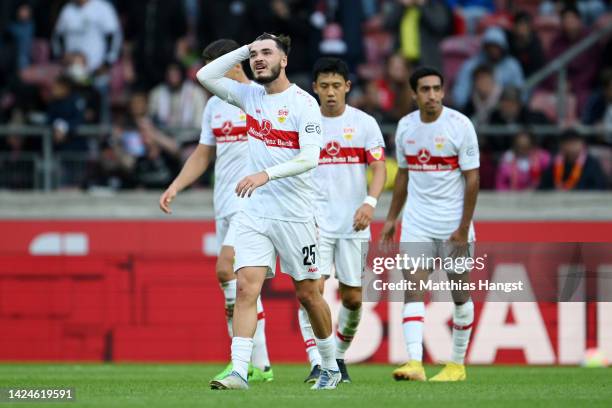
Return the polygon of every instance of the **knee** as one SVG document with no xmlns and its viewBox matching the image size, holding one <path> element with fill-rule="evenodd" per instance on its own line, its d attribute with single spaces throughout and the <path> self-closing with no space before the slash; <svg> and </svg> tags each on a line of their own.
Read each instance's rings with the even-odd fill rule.
<svg viewBox="0 0 612 408">
<path fill-rule="evenodd" d="M 350 310 L 356 310 L 362 307 L 362 295 L 360 290 L 350 290 L 341 294 L 342 305 L 346 308 Z"/>
<path fill-rule="evenodd" d="M 252 282 L 238 274 L 237 280 L 236 297 L 236 301 L 255 302 L 259 294 L 259 289 L 256 283 Z"/>
<path fill-rule="evenodd" d="M 299 301 L 302 306 L 307 310 L 308 310 L 317 302 L 321 295 L 318 291 L 318 288 L 315 287 L 311 288 L 298 290 L 296 294 Z"/>
<path fill-rule="evenodd" d="M 222 283 L 227 282 L 231 280 L 236 279 L 236 275 L 234 274 L 233 267 L 233 260 L 226 257 L 220 256 L 217 261 L 216 266 L 216 274 L 218 281 Z"/>
</svg>

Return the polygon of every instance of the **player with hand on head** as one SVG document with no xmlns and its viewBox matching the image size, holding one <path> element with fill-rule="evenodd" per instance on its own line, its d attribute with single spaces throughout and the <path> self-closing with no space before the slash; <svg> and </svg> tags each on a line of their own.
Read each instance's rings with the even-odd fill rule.
<svg viewBox="0 0 612 408">
<path fill-rule="evenodd" d="M 407 115 L 399 121 L 396 134 L 396 147 L 399 169 L 396 177 L 392 200 L 381 235 L 381 240 L 388 242 L 394 238 L 397 219 L 405 203 L 400 240 L 411 248 L 418 247 L 425 250 L 425 257 L 472 257 L 475 235 L 472 220 L 479 190 L 479 148 L 474 126 L 466 116 L 443 105 L 443 75 L 433 68 L 421 67 L 410 76 L 410 85 L 414 92 L 418 110 Z M 403 312 L 403 327 L 406 346 L 410 361 L 392 373 L 396 380 L 426 381 L 426 376 L 422 365 L 424 313 L 424 290 L 406 291 Z M 455 309 L 453 314 L 452 347 L 452 359 L 440 373 L 429 381 L 460 381 L 466 378 L 464 361 L 474 318 L 474 308 L 469 291 L 451 291 Z M 469 272 L 457 269 L 446 271 L 449 279 L 461 285 L 469 282 Z M 411 273 L 410 278 L 418 281 L 426 281 L 431 270 L 421 269 Z M 415 255 L 422 256 L 420 249 Z"/>
<path fill-rule="evenodd" d="M 339 285 L 339 291 L 341 299 L 336 336 L 336 357 L 344 382 L 351 382 L 345 363 L 345 354 L 355 335 L 361 316 L 362 290 L 362 245 L 370 239 L 369 228 L 377 201 L 384 188 L 386 173 L 383 136 L 375 119 L 361 110 L 347 105 L 346 97 L 351 87 L 348 67 L 345 62 L 337 58 L 321 58 L 315 62 L 313 89 L 319 98 L 322 117 L 324 147 L 321 152 L 315 175 L 317 187 L 317 223 L 319 230 L 320 271 L 323 276 L 320 282 L 320 289 L 323 294 L 325 278 L 329 277 L 334 266 Z M 311 367 L 311 372 L 304 382 L 314 382 L 318 378 L 321 358 L 315 346 L 314 336 L 306 311 L 301 307 L 298 312 L 300 325 Z M 370 166 L 373 177 L 368 191 L 365 169 Z"/>
<path fill-rule="evenodd" d="M 288 80 L 285 70 L 290 49 L 290 38 L 265 33 L 251 43 L 218 58 L 198 71 L 197 78 L 202 85 L 220 98 L 241 108 L 247 114 L 247 125 L 250 175 L 242 179 L 236 186 L 236 194 L 247 199 L 243 209 L 237 218 L 236 260 L 233 266 L 238 278 L 237 295 L 234 311 L 232 350 L 233 371 L 223 379 L 211 381 L 211 389 L 248 389 L 247 374 L 257 320 L 256 302 L 265 279 L 273 277 L 277 253 L 280 257 L 281 269 L 292 277 L 298 299 L 308 313 L 322 360 L 321 375 L 311 389 L 334 389 L 342 379 L 335 358 L 335 345 L 329 307 L 317 289 L 320 276 L 313 203 L 315 190 L 312 171 L 317 166 L 321 145 L 321 116 L 315 99 Z M 256 81 L 264 87 L 256 88 L 224 77 L 226 72 L 247 58 Z"/>
<path fill-rule="evenodd" d="M 246 114 L 239 108 L 214 96 L 209 99 L 203 113 L 202 127 L 199 144 L 187 160 L 180 173 L 160 198 L 159 205 L 163 212 L 171 213 L 170 205 L 178 193 L 195 182 L 205 171 L 216 156 L 215 167 L 214 202 L 218 257 L 216 267 L 216 274 L 225 298 L 225 313 L 230 339 L 232 335 L 232 318 L 236 295 L 236 276 L 233 271 L 235 236 L 235 224 L 232 220 L 241 209 L 243 201 L 238 198 L 234 191 L 237 182 L 247 175 L 248 150 L 246 128 Z M 260 296 L 257 300 L 258 317 L 250 368 L 248 376 L 250 381 L 273 381 L 273 376 L 267 350 L 265 332 L 265 316 Z M 235 41 L 228 39 L 220 39 L 209 44 L 202 53 L 205 64 L 240 47 Z M 225 73 L 225 77 L 250 86 L 261 87 L 248 79 L 240 62 Z M 233 370 L 231 362 L 215 379 L 222 379 Z"/>
</svg>

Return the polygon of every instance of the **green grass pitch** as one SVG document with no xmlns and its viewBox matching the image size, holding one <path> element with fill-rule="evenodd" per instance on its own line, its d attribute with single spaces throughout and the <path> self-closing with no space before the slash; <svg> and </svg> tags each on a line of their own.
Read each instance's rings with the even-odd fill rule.
<svg viewBox="0 0 612 408">
<path fill-rule="evenodd" d="M 380 365 L 350 365 L 349 371 L 353 379 L 353 384 L 342 384 L 338 390 L 313 392 L 301 381 L 307 373 L 307 365 L 274 365 L 275 382 L 251 385 L 250 391 L 213 391 L 208 388 L 208 380 L 221 369 L 222 365 L 204 364 L 0 364 L 0 388 L 15 387 L 73 387 L 76 391 L 76 401 L 69 403 L 13 403 L 0 402 L 0 407 L 116 407 L 214 407 L 218 408 L 239 407 L 247 408 L 264 407 L 315 408 L 324 407 L 455 407 L 472 406 L 495 407 L 549 406 L 612 407 L 612 369 L 589 369 L 573 367 L 527 367 L 505 366 L 469 367 L 467 382 L 444 384 L 395 382 L 391 377 L 392 366 Z M 428 376 L 434 375 L 439 368 L 431 366 L 426 368 Z"/>
</svg>

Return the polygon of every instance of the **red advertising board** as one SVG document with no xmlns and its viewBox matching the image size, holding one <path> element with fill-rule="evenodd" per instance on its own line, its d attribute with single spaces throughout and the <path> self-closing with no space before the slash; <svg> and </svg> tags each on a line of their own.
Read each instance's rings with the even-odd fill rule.
<svg viewBox="0 0 612 408">
<path fill-rule="evenodd" d="M 225 361 L 229 358 L 229 344 L 223 312 L 223 299 L 214 275 L 214 221 L 131 221 L 93 220 L 47 221 L 17 220 L 0 222 L 0 314 L 0 360 Z M 477 317 L 467 361 L 473 364 L 505 363 L 552 364 L 573 364 L 579 361 L 587 347 L 600 347 L 612 358 L 612 303 L 529 303 L 490 302 L 477 304 Z M 481 222 L 476 225 L 479 242 L 609 242 L 612 235 L 612 222 Z M 297 304 L 290 279 L 286 275 L 278 274 L 264 286 L 263 297 L 266 314 L 266 331 L 272 361 L 287 362 L 306 361 L 297 320 Z M 352 361 L 399 362 L 406 358 L 401 331 L 401 303 L 365 303 L 361 327 L 347 356 Z M 425 346 L 427 359 L 435 361 L 447 359 L 450 354 L 452 303 L 428 303 L 426 313 Z M 329 282 L 326 296 L 334 311 L 339 307 L 333 282 Z M 377 236 L 381 224 L 373 225 L 373 235 Z"/>
</svg>

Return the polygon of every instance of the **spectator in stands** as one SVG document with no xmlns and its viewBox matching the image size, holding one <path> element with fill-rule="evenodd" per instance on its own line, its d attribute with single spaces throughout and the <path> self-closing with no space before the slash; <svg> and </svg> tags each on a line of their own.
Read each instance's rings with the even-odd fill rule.
<svg viewBox="0 0 612 408">
<path fill-rule="evenodd" d="M 9 23 L 8 28 L 9 33 L 13 37 L 16 48 L 16 68 L 19 70 L 26 68 L 31 64 L 31 51 L 34 38 L 35 28 L 32 12 L 32 7 L 27 1 L 21 1 L 17 8 L 15 19 Z"/>
<path fill-rule="evenodd" d="M 92 78 L 87 69 L 86 57 L 80 53 L 74 53 L 68 55 L 65 60 L 67 65 L 64 70 L 65 74 L 72 82 L 73 88 L 80 97 L 85 101 L 84 122 L 91 124 L 97 124 L 100 120 L 100 115 L 101 101 L 99 93 L 92 84 Z"/>
<path fill-rule="evenodd" d="M 554 158 L 552 166 L 544 175 L 542 179 L 541 188 L 546 189 L 554 189 L 563 191 L 574 190 L 604 190 L 607 186 L 607 182 L 606 177 L 598 160 L 588 153 L 586 144 L 582 136 L 576 131 L 572 129 L 568 129 L 561 136 L 559 151 Z"/>
<path fill-rule="evenodd" d="M 542 174 L 549 168 L 551 159 L 550 154 L 545 150 L 538 147 L 534 142 L 532 135 L 525 131 L 520 131 L 514 138 L 512 149 L 505 152 L 501 158 L 497 171 L 496 182 L 496 189 L 501 191 L 512 190 L 533 190 L 538 188 L 541 182 Z"/>
<path fill-rule="evenodd" d="M 361 1 L 347 0 L 313 0 L 316 11 L 312 15 L 310 20 L 316 29 L 313 39 L 315 43 L 320 45 L 318 51 L 319 55 L 340 57 L 346 61 L 352 73 L 356 72 L 357 65 L 363 62 L 365 57 L 362 25 L 365 19 L 364 7 Z"/>
<path fill-rule="evenodd" d="M 53 44 L 55 53 L 59 58 L 71 53 L 81 53 L 86 57 L 88 71 L 92 76 L 94 85 L 99 92 L 102 99 L 101 120 L 107 122 L 110 118 L 110 102 L 109 97 L 110 69 L 117 59 L 121 50 L 122 34 L 116 11 L 111 3 L 101 0 L 73 0 L 66 4 L 61 11 L 53 35 Z"/>
<path fill-rule="evenodd" d="M 313 10 L 310 0 L 269 0 L 269 7 L 258 7 L 258 23 L 260 27 L 264 28 L 266 32 L 277 33 L 282 33 L 291 37 L 291 48 L 297 52 L 291 52 L 291 63 L 287 67 L 287 73 L 292 81 L 305 89 L 310 87 L 312 80 L 310 72 L 314 55 L 311 50 L 311 44 L 314 33 L 309 20 Z"/>
<path fill-rule="evenodd" d="M 612 70 L 607 70 L 602 73 L 601 87 L 595 91 L 589 99 L 582 116 L 582 123 L 586 125 L 594 125 L 602 128 L 608 142 L 612 142 Z"/>
<path fill-rule="evenodd" d="M 206 96 L 202 88 L 186 77 L 185 71 L 180 62 L 174 61 L 168 65 L 166 72 L 165 81 L 157 86 L 151 91 L 148 110 L 149 114 L 157 126 L 166 127 L 201 128 L 202 113 L 206 100 Z"/>
<path fill-rule="evenodd" d="M 262 5 L 256 0 L 244 0 L 222 1 L 199 0 L 198 37 L 198 41 L 202 48 L 214 41 L 220 38 L 226 38 L 233 39 L 240 44 L 248 44 L 254 40 L 254 38 L 267 28 L 259 29 L 261 28 L 257 23 L 260 12 L 271 12 L 268 7 Z"/>
<path fill-rule="evenodd" d="M 153 0 L 121 0 L 121 7 L 126 16 L 126 38 L 132 45 L 134 65 L 138 87 L 148 90 L 164 80 L 167 66 L 179 56 L 178 47 L 180 41 L 187 33 L 187 22 L 183 1 Z M 206 23 L 248 30 L 248 23 L 233 20 L 230 14 L 214 16 L 218 21 L 210 21 L 212 15 L 207 16 Z M 203 1 L 200 10 L 207 4 L 234 4 L 239 2 L 233 2 Z M 201 19 L 200 24 L 204 23 Z"/>
<path fill-rule="evenodd" d="M 472 87 L 472 82 L 473 72 L 479 65 L 486 64 L 490 65 L 493 69 L 496 82 L 504 87 L 511 85 L 519 88 L 523 86 L 524 82 L 524 78 L 522 68 L 516 59 L 508 54 L 508 46 L 505 34 L 503 30 L 497 27 L 490 27 L 484 34 L 482 40 L 482 52 L 466 61 L 462 66 L 456 79 L 452 94 L 453 98 L 453 103 L 460 109 L 464 108 L 468 101 Z"/>
<path fill-rule="evenodd" d="M 592 46 L 572 59 L 567 66 L 567 76 L 571 90 L 577 97 L 578 106 L 584 106 L 588 98 L 589 94 L 595 83 L 596 77 L 600 67 L 600 51 L 597 46 Z M 566 6 L 561 13 L 561 32 L 553 39 L 549 54 L 549 60 L 554 60 L 563 54 L 583 39 L 589 34 L 582 22 L 578 8 L 571 6 Z M 557 81 L 555 76 L 545 83 L 549 89 L 556 89 Z"/>
<path fill-rule="evenodd" d="M 538 36 L 533 29 L 531 16 L 528 12 L 520 11 L 515 14 L 512 29 L 507 32 L 509 45 L 509 51 L 520 63 L 525 77 L 528 77 L 544 66 L 545 62 L 545 57 L 542 45 Z"/>
<path fill-rule="evenodd" d="M 531 110 L 522 102 L 521 91 L 515 87 L 510 86 L 503 89 L 500 99 L 499 106 L 491 113 L 490 124 L 495 125 L 519 125 L 523 126 L 540 125 L 547 125 L 551 123 L 546 116 L 541 112 Z"/>
<path fill-rule="evenodd" d="M 474 86 L 470 100 L 462 112 L 473 120 L 476 126 L 489 123 L 491 113 L 497 108 L 502 92 L 502 88 L 499 84 L 495 82 L 493 70 L 489 65 L 481 65 L 475 69 L 473 76 L 473 82 Z"/>
<path fill-rule="evenodd" d="M 52 126 L 53 133 L 54 151 L 86 152 L 88 149 L 88 141 L 86 137 L 81 137 L 76 134 L 77 127 L 84 123 L 84 114 L 86 106 L 86 102 L 74 89 L 72 81 L 67 76 L 61 76 L 54 81 L 51 90 L 51 100 L 48 106 L 47 113 L 48 124 Z"/>
<path fill-rule="evenodd" d="M 447 4 L 460 15 L 462 16 L 465 21 L 468 34 L 475 34 L 481 19 L 488 14 L 495 12 L 495 2 L 492 0 L 446 0 Z"/>
<path fill-rule="evenodd" d="M 423 65 L 432 66 L 443 72 L 442 56 L 439 47 L 430 45 L 441 43 L 444 38 L 452 33 L 453 27 L 453 13 L 444 0 L 396 0 L 395 2 L 391 2 L 385 11 L 385 27 L 392 32 L 397 33 L 398 45 L 401 55 L 415 65 Z"/>
<path fill-rule="evenodd" d="M 387 58 L 385 69 L 385 75 L 383 78 L 373 81 L 370 89 L 365 90 L 373 93 L 375 88 L 378 101 L 378 105 L 382 111 L 385 120 L 393 121 L 397 121 L 414 109 L 414 102 L 408 79 L 410 77 L 411 69 L 410 65 L 403 57 L 398 54 L 393 54 Z"/>
</svg>

